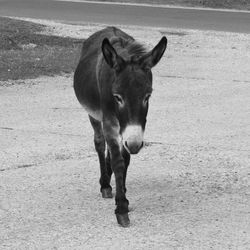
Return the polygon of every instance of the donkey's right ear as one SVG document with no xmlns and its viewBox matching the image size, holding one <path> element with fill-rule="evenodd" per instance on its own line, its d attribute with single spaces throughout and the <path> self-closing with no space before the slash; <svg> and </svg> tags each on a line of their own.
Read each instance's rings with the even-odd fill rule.
<svg viewBox="0 0 250 250">
<path fill-rule="evenodd" d="M 109 66 L 117 71 L 119 71 L 124 67 L 125 63 L 124 59 L 120 56 L 117 53 L 113 46 L 112 46 L 107 38 L 105 38 L 102 43 L 102 52 L 105 60 Z"/>
</svg>

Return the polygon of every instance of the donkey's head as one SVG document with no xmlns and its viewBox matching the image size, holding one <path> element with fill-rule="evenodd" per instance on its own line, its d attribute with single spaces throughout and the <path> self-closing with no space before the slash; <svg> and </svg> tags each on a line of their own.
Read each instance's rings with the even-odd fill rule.
<svg viewBox="0 0 250 250">
<path fill-rule="evenodd" d="M 157 45 L 149 52 L 138 56 L 133 54 L 129 59 L 124 59 L 124 57 L 118 53 L 110 43 L 108 39 L 104 39 L 102 45 L 102 52 L 107 63 L 115 72 L 115 79 L 112 88 L 112 94 L 113 102 L 115 106 L 116 114 L 120 124 L 120 132 L 124 146 L 129 153 L 134 154 L 138 153 L 143 146 L 143 136 L 146 123 L 146 118 L 149 105 L 149 101 L 152 91 L 152 75 L 151 68 L 157 64 L 161 58 L 167 46 L 167 40 L 164 36 Z"/>
</svg>

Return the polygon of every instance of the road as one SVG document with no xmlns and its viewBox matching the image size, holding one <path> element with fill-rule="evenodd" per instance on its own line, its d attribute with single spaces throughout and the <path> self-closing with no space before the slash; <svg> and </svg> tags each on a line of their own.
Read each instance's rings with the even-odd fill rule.
<svg viewBox="0 0 250 250">
<path fill-rule="evenodd" d="M 190 9 L 170 8 L 161 8 L 140 6 L 118 5 L 111 5 L 95 3 L 74 2 L 70 2 L 46 0 L 0 0 L 0 15 L 37 18 L 44 19 L 62 20 L 73 23 L 94 22 L 112 25 L 120 24 L 125 25 L 136 25 L 143 26 L 164 27 L 207 30 L 227 31 L 245 33 L 250 33 L 250 13 L 238 12 L 233 12 Z"/>
</svg>

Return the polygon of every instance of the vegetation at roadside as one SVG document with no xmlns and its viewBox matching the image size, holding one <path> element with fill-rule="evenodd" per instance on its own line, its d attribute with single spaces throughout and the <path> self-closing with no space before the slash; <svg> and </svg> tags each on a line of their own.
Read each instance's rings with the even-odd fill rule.
<svg viewBox="0 0 250 250">
<path fill-rule="evenodd" d="M 93 1 L 114 2 L 136 3 L 145 4 L 156 4 L 182 6 L 195 7 L 199 7 L 220 8 L 236 9 L 243 10 L 250 10 L 250 1 L 248 0 L 91 0 Z"/>
<path fill-rule="evenodd" d="M 17 20 L 0 16 L 0 81 L 20 79 L 35 78 L 41 75 L 52 75 L 72 72 L 75 68 L 79 58 L 81 45 L 83 40 L 66 37 L 53 36 L 41 34 L 38 32 L 42 32 L 46 26 L 26 21 Z"/>
</svg>

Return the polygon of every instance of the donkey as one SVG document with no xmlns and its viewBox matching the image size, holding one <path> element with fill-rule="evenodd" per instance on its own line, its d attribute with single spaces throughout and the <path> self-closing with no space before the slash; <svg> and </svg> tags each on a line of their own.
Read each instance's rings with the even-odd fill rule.
<svg viewBox="0 0 250 250">
<path fill-rule="evenodd" d="M 95 33 L 83 42 L 80 60 L 74 74 L 74 88 L 76 96 L 78 100 L 88 113 L 90 122 L 94 130 L 94 143 L 99 159 L 101 176 L 100 179 L 101 192 L 103 198 L 112 198 L 112 189 L 110 185 L 111 176 L 113 172 L 115 176 L 116 190 L 115 200 L 116 204 L 115 212 L 118 224 L 124 227 L 129 226 L 130 222 L 128 214 L 128 208 L 129 202 L 126 197 L 126 179 L 127 169 L 130 162 L 130 154 L 137 154 L 143 146 L 143 135 L 145 128 L 150 96 L 152 92 L 152 75 L 151 68 L 157 64 L 165 51 L 167 44 L 167 39 L 165 35 L 151 51 L 147 52 L 144 46 L 137 42 L 130 36 L 121 30 L 115 27 L 108 27 Z M 106 146 L 107 144 L 107 152 L 105 157 Z"/>
</svg>

